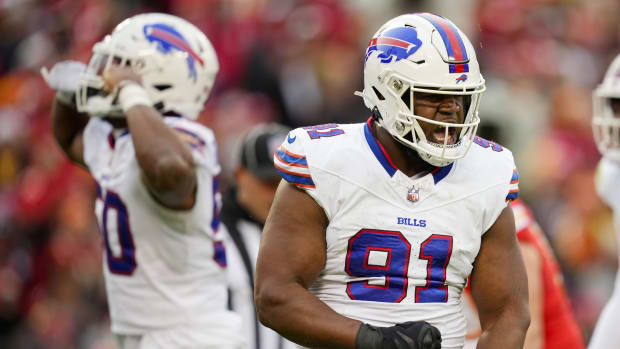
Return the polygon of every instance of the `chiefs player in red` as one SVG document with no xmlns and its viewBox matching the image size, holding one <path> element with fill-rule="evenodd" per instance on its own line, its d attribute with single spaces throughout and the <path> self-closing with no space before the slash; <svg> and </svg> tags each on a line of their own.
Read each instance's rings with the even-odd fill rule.
<svg viewBox="0 0 620 349">
<path fill-rule="evenodd" d="M 565 293 L 561 272 L 546 238 L 536 222 L 530 209 L 520 200 L 513 200 L 511 204 L 515 217 L 517 236 L 527 271 L 531 322 L 526 336 L 524 349 L 548 349 L 552 348 L 573 349 L 585 348 L 582 336 L 570 308 L 569 301 Z M 468 325 L 468 330 L 465 348 L 475 348 L 476 344 L 481 332 L 476 310 L 468 290 L 464 294 L 465 311 Z"/>
</svg>

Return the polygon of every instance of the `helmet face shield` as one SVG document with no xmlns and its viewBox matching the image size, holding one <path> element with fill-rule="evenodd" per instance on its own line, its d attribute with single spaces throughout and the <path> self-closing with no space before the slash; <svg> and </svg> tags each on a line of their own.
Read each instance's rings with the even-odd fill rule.
<svg viewBox="0 0 620 349">
<path fill-rule="evenodd" d="M 121 66 L 129 66 L 137 73 L 141 75 L 145 73 L 144 66 L 151 50 L 145 50 L 136 53 L 132 56 L 122 52 L 113 50 L 110 37 L 106 37 L 103 41 L 96 44 L 93 48 L 93 54 L 85 71 L 80 77 L 76 99 L 78 111 L 94 116 L 123 117 L 122 109 L 117 100 L 117 91 L 107 92 L 104 88 L 103 72 L 113 64 Z"/>
<path fill-rule="evenodd" d="M 86 70 L 81 76 L 76 94 L 77 111 L 94 116 L 122 116 L 122 112 L 120 107 L 116 102 L 116 97 L 114 93 L 109 93 L 104 90 L 104 82 L 102 75 L 106 68 L 110 66 L 112 62 L 112 56 L 105 48 L 104 42 L 96 44 L 93 49 L 93 53 Z"/>
<path fill-rule="evenodd" d="M 593 111 L 592 126 L 595 141 L 600 152 L 605 156 L 615 161 L 620 162 L 620 53 L 613 61 L 609 67 L 601 84 L 593 91 Z"/>
<path fill-rule="evenodd" d="M 598 95 L 595 91 L 593 101 L 594 115 L 592 121 L 593 132 L 595 141 L 600 152 L 616 161 L 620 162 L 620 98 L 612 98 Z"/>
<path fill-rule="evenodd" d="M 418 151 L 426 161 L 436 166 L 444 166 L 455 160 L 464 157 L 472 143 L 480 120 L 477 112 L 481 95 L 485 88 L 483 84 L 475 88 L 466 88 L 458 89 L 427 85 L 421 86 L 397 74 L 385 77 L 390 79 L 388 86 L 393 98 L 399 105 L 399 110 L 394 118 L 388 117 L 383 119 L 393 119 L 392 123 L 388 126 L 393 136 L 403 144 Z M 464 115 L 462 123 L 446 122 L 433 120 L 423 116 L 415 114 L 416 92 L 434 95 L 463 96 L 463 111 Z M 437 132 L 444 132 L 437 142 L 423 130 L 429 130 L 429 126 Z"/>
</svg>

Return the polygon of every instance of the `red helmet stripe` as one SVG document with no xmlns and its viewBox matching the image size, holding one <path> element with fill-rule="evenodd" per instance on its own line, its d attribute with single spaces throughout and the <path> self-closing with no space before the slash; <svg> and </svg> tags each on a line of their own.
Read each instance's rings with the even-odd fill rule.
<svg viewBox="0 0 620 349">
<path fill-rule="evenodd" d="M 181 39 L 163 30 L 152 27 L 151 30 L 151 35 L 158 37 L 170 43 L 186 52 L 193 58 L 199 62 L 204 67 L 204 62 L 202 58 L 185 42 Z"/>
</svg>

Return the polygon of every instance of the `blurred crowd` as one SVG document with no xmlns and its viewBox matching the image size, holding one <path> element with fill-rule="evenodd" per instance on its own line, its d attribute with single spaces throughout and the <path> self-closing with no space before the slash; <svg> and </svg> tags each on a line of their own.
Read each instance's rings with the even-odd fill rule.
<svg viewBox="0 0 620 349">
<path fill-rule="evenodd" d="M 276 120 L 294 127 L 335 121 L 343 123 L 364 121 L 370 114 L 353 92 L 362 88 L 363 55 L 368 40 L 380 24 L 399 13 L 421 11 L 436 12 L 454 20 L 475 44 L 487 86 L 481 108 L 481 135 L 498 141 L 514 151 L 520 171 L 522 196 L 531 206 L 550 240 L 563 269 L 568 293 L 586 339 L 612 290 L 617 262 L 617 247 L 610 212 L 595 195 L 594 174 L 599 157 L 591 135 L 591 92 L 616 54 L 620 53 L 620 3 L 616 0 L 442 0 L 429 1 L 382 0 L 182 0 L 132 1 L 110 0 L 0 0 L 0 137 L 0 348 L 116 348 L 109 331 L 101 266 L 101 242 L 93 213 L 94 183 L 85 171 L 68 164 L 50 134 L 49 110 L 53 95 L 39 75 L 39 68 L 68 58 L 88 62 L 91 47 L 123 19 L 139 12 L 167 12 L 186 18 L 205 32 L 216 48 L 221 67 L 214 91 L 199 121 L 214 129 L 218 141 L 225 185 L 230 185 L 237 160 L 234 155 L 243 134 L 254 124 Z"/>
</svg>

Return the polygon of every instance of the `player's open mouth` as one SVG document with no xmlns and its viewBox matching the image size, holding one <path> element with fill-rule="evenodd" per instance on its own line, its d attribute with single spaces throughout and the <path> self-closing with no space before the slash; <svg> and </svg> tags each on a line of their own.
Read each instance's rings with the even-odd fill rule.
<svg viewBox="0 0 620 349">
<path fill-rule="evenodd" d="M 456 143 L 456 129 L 453 127 L 448 128 L 447 135 L 446 132 L 446 127 L 437 127 L 432 133 L 432 141 L 436 143 L 444 144 L 447 136 L 447 140 L 446 144 L 451 145 Z"/>
</svg>

